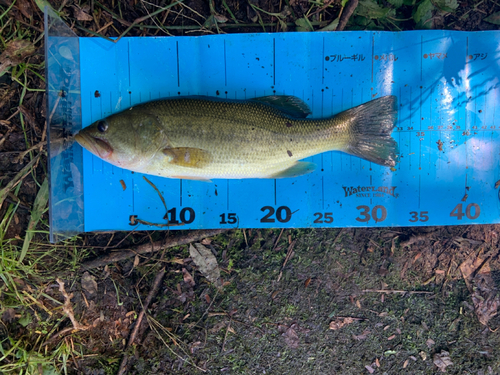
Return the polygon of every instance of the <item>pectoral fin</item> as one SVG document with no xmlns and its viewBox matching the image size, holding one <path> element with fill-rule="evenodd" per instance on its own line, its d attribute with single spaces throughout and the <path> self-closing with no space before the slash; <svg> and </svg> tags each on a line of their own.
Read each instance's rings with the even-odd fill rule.
<svg viewBox="0 0 500 375">
<path fill-rule="evenodd" d="M 284 170 L 268 177 L 273 178 L 283 178 L 296 177 L 304 175 L 312 172 L 316 169 L 316 164 L 309 162 L 297 162 L 290 167 Z"/>
<path fill-rule="evenodd" d="M 169 163 L 175 164 L 179 166 L 194 168 L 202 168 L 211 163 L 212 157 L 210 153 L 202 149 L 186 147 L 179 147 L 177 148 L 169 148 L 163 149 L 163 153 L 169 158 Z"/>
</svg>

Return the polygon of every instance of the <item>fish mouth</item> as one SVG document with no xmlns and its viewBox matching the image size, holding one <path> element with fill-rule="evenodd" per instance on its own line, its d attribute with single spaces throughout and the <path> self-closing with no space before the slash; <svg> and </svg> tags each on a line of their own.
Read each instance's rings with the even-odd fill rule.
<svg viewBox="0 0 500 375">
<path fill-rule="evenodd" d="M 77 133 L 74 138 L 82 147 L 86 149 L 90 152 L 103 159 L 107 159 L 113 151 L 112 147 L 105 141 L 101 139 L 94 137 L 84 133 Z"/>
</svg>

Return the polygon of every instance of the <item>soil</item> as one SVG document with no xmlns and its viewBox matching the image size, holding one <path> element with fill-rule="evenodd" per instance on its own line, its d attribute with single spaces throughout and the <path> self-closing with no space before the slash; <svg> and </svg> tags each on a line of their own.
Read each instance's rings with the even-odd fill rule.
<svg viewBox="0 0 500 375">
<path fill-rule="evenodd" d="M 44 233 L 36 234 L 30 256 L 39 256 L 34 277 L 14 280 L 18 292 L 36 295 L 36 303 L 22 307 L 2 288 L 0 292 L 1 321 L 0 336 L 29 343 L 27 349 L 45 353 L 70 347 L 66 367 L 69 374 L 117 374 L 125 356 L 129 374 L 197 374 L 201 373 L 258 374 L 343 374 L 364 373 L 433 374 L 443 370 L 453 374 L 500 374 L 500 319 L 497 313 L 500 280 L 499 247 L 500 225 L 479 225 L 450 227 L 295 230 L 234 230 L 203 241 L 216 257 L 222 273 L 223 286 L 220 290 L 206 280 L 192 261 L 187 244 L 138 256 L 86 271 L 80 265 L 113 252 L 175 236 L 185 236 L 185 232 L 117 233 L 85 234 L 57 247 L 49 244 Z M 197 35 L 222 32 L 284 31 L 276 16 L 266 14 L 283 12 L 283 24 L 292 31 L 294 22 L 309 12 L 312 3 L 300 0 L 285 1 L 239 0 L 216 1 L 188 0 L 182 8 L 173 7 L 159 16 L 162 24 L 178 27 L 169 29 L 133 28 L 126 35 Z M 44 89 L 44 81 L 29 71 L 20 81 L 7 74 L 0 77 L 0 185 L 4 187 L 32 158 L 30 153 L 20 160 L 16 157 L 29 146 L 43 145 L 45 120 L 43 91 L 22 91 L 25 77 L 29 87 Z M 134 21 L 165 5 L 166 1 L 112 1 L 81 3 L 66 0 L 50 2 L 80 36 L 89 36 L 85 29 L 109 36 L 121 35 Z M 34 199 L 46 173 L 46 159 L 44 155 L 0 209 L 0 222 L 11 204 L 19 204 L 4 237 L 13 246 L 22 244 Z M 434 13 L 433 27 L 460 30 L 489 30 L 497 27 L 483 20 L 500 9 L 494 0 L 464 0 L 455 13 Z M 29 39 L 35 41 L 43 28 L 43 15 L 29 0 L 17 1 L 9 13 Z M 127 344 L 155 279 L 164 267 L 166 273 L 139 327 L 134 344 Z M 327 6 L 312 21 L 330 23 L 341 10 L 340 1 L 321 2 Z M 74 294 L 68 302 L 78 326 L 70 320 L 62 306 L 66 300 L 55 278 L 61 278 L 67 293 Z M 25 60 L 34 65 L 43 63 L 43 40 L 35 42 L 36 52 Z M 412 6 L 403 6 L 400 16 L 412 20 Z M 411 30 L 416 24 L 405 20 L 399 26 Z M 233 16 L 246 26 L 231 28 Z M 147 19 L 141 25 L 156 26 L 155 20 Z M 47 231 L 46 213 L 39 228 Z M 4 351 L 12 345 L 0 338 Z M 86 22 L 80 11 L 93 16 Z M 268 12 L 256 12 L 250 3 Z M 0 0 L 6 7 L 12 4 L 10 0 Z M 216 14 L 218 23 L 208 19 Z M 347 28 L 356 26 L 353 20 Z"/>
</svg>

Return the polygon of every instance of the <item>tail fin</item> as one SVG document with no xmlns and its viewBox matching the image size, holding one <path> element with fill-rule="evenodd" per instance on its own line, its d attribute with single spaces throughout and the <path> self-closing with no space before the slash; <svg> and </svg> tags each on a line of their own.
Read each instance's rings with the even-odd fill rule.
<svg viewBox="0 0 500 375">
<path fill-rule="evenodd" d="M 342 114 L 347 116 L 352 119 L 350 131 L 352 139 L 344 151 L 349 154 L 354 155 L 377 164 L 391 167 L 395 165 L 398 151 L 398 145 L 391 135 L 397 119 L 397 98 L 394 96 L 384 96 L 346 111 Z"/>
</svg>

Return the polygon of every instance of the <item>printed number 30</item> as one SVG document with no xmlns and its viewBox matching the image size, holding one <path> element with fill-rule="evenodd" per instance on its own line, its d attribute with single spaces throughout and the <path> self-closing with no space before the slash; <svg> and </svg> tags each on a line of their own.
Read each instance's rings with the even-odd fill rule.
<svg viewBox="0 0 500 375">
<path fill-rule="evenodd" d="M 356 220 L 360 222 L 368 222 L 372 218 L 374 219 L 376 223 L 384 221 L 387 217 L 387 211 L 385 207 L 380 205 L 375 206 L 371 211 L 371 216 L 370 213 L 370 207 L 365 205 L 361 205 L 361 206 L 356 207 L 356 209 L 361 210 L 360 215 L 361 216 L 356 218 Z"/>
<path fill-rule="evenodd" d="M 412 211 L 411 213 L 410 211 L 411 219 L 408 220 L 411 222 L 416 222 L 418 221 L 425 222 L 429 220 L 428 211 L 421 211 L 420 213 L 415 211 Z"/>
</svg>

